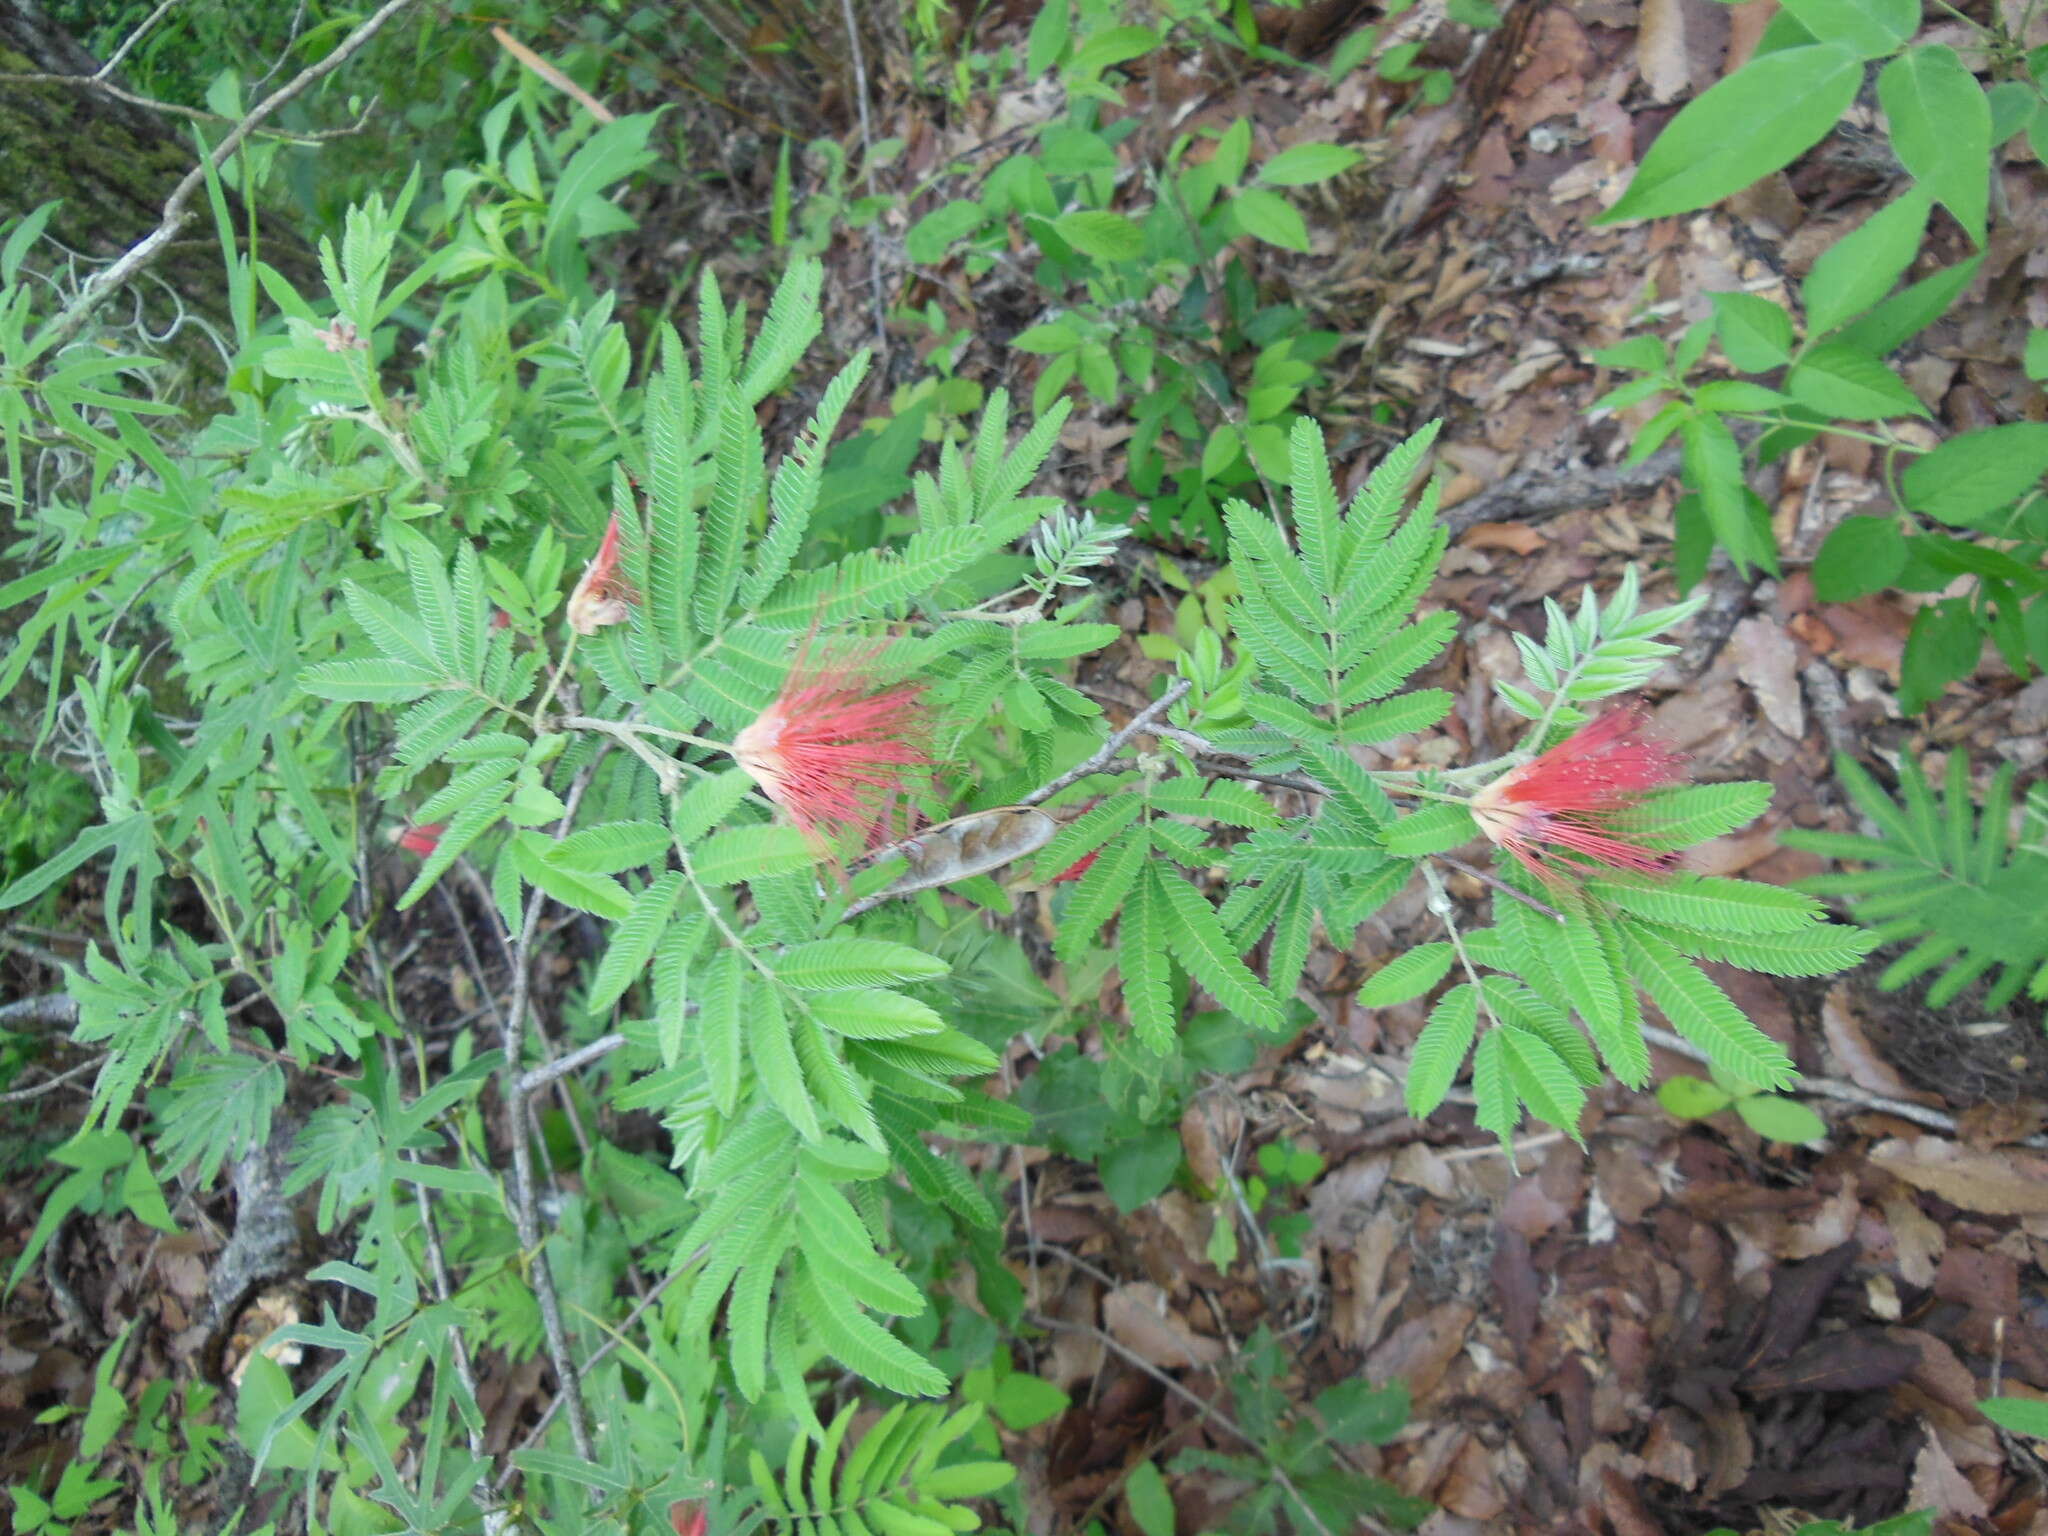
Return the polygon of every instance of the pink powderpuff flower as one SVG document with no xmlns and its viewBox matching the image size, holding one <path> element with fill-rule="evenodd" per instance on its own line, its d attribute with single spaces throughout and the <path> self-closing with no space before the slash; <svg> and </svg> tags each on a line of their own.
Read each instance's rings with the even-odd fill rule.
<svg viewBox="0 0 2048 1536">
<path fill-rule="evenodd" d="M 850 828 L 867 832 L 888 824 L 890 807 L 901 797 L 909 780 L 931 765 L 925 742 L 928 718 L 919 684 L 878 685 L 860 675 L 872 652 L 825 668 L 799 658 L 774 701 L 734 739 L 734 759 L 796 826 L 813 838 Z"/>
<path fill-rule="evenodd" d="M 398 846 L 422 859 L 429 857 L 435 852 L 440 838 L 446 831 L 446 823 L 430 823 L 408 826 L 399 832 L 397 839 Z"/>
<path fill-rule="evenodd" d="M 1558 864 L 1578 872 L 1593 864 L 1647 873 L 1667 871 L 1676 865 L 1676 854 L 1643 847 L 1612 827 L 1612 816 L 1635 805 L 1651 790 L 1684 781 L 1683 757 L 1642 734 L 1648 713 L 1639 703 L 1608 710 L 1556 746 L 1493 781 L 1471 798 L 1468 805 L 1483 834 L 1547 884 L 1559 878 Z"/>
<path fill-rule="evenodd" d="M 601 628 L 626 622 L 630 605 L 638 600 L 638 594 L 620 572 L 620 524 L 614 512 L 596 554 L 588 564 L 571 594 L 566 607 L 567 623 L 580 635 L 593 635 Z"/>
</svg>

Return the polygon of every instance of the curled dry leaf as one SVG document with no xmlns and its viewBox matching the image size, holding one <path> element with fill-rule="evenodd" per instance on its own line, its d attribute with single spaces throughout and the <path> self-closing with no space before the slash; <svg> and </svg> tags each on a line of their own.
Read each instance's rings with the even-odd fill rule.
<svg viewBox="0 0 2048 1536">
<path fill-rule="evenodd" d="M 1212 1365 L 1223 1359 L 1226 1350 L 1218 1339 L 1197 1334 L 1181 1314 L 1169 1307 L 1164 1291 L 1149 1282 L 1135 1282 L 1118 1287 L 1102 1299 L 1103 1323 L 1113 1339 L 1147 1362 L 1163 1370 Z"/>
<path fill-rule="evenodd" d="M 1852 991 L 1845 985 L 1831 986 L 1823 1002 L 1821 1020 L 1827 1043 L 1844 1074 L 1857 1085 L 1877 1094 L 1908 1101 L 1939 1104 L 1939 1098 L 1914 1090 L 1874 1048 L 1866 1033 L 1861 1014 L 1855 1005 Z"/>
<path fill-rule="evenodd" d="M 2048 1215 L 2048 1160 L 2011 1149 L 1995 1152 L 1967 1152 L 1952 1142 L 1924 1136 L 1915 1141 L 1892 1138 L 1871 1149 L 1871 1162 L 1912 1186 L 1926 1190 L 1966 1210 L 1993 1215 Z"/>
</svg>

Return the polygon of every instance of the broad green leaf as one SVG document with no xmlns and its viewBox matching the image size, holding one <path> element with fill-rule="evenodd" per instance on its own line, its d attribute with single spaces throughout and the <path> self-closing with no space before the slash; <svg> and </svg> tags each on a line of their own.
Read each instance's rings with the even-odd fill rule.
<svg viewBox="0 0 2048 1536">
<path fill-rule="evenodd" d="M 1281 195 L 1261 187 L 1246 187 L 1231 195 L 1228 204 L 1240 228 L 1257 239 L 1280 248 L 1306 254 L 1309 250 L 1308 230 L 1302 215 Z"/>
<path fill-rule="evenodd" d="M 1143 1461 L 1125 1482 L 1125 1497 L 1132 1518 L 1144 1536 L 1174 1536 L 1176 1523 L 1175 1503 L 1155 1462 Z"/>
<path fill-rule="evenodd" d="M 1812 348 L 1787 374 L 1786 389 L 1800 403 L 1823 414 L 1853 421 L 1878 420 L 1901 415 L 1926 416 L 1926 409 L 1890 368 L 1873 356 L 1843 341 L 1828 341 Z"/>
<path fill-rule="evenodd" d="M 1727 1108 L 1735 1097 L 1730 1091 L 1705 1079 L 1688 1074 L 1675 1074 L 1659 1085 L 1656 1096 L 1661 1106 L 1676 1118 L 1686 1120 L 1701 1119 Z"/>
<path fill-rule="evenodd" d="M 1827 1131 L 1826 1122 L 1808 1106 L 1793 1099 L 1773 1094 L 1761 1094 L 1736 1099 L 1736 1113 L 1758 1134 L 1769 1140 L 1798 1144 L 1823 1139 Z"/>
<path fill-rule="evenodd" d="M 1909 714 L 1918 713 L 1953 682 L 1970 674 L 1977 665 L 1986 641 L 1983 629 L 1965 601 L 1950 599 L 1921 608 L 1913 617 L 1901 665 L 1900 707 Z"/>
<path fill-rule="evenodd" d="M 1060 236 L 1078 252 L 1100 261 L 1121 262 L 1134 260 L 1143 252 L 1144 238 L 1139 226 L 1121 214 L 1106 210 L 1078 209 L 1059 215 L 1053 226 Z"/>
<path fill-rule="evenodd" d="M 1366 157 L 1356 149 L 1329 143 L 1300 143 L 1283 150 L 1260 166 L 1256 179 L 1269 185 L 1280 186 L 1307 185 L 1327 180 L 1359 164 Z"/>
<path fill-rule="evenodd" d="M 987 212 L 979 202 L 963 199 L 948 202 L 919 219 L 905 235 L 905 252 L 913 262 L 930 265 L 942 262 L 953 245 L 977 232 L 987 220 Z"/>
<path fill-rule="evenodd" d="M 1811 570 L 1816 597 L 1825 602 L 1848 602 L 1890 586 L 1904 568 L 1908 549 L 1895 517 L 1858 515 L 1845 518 L 1831 531 L 1816 554 Z"/>
<path fill-rule="evenodd" d="M 1878 76 L 1878 98 L 1888 121 L 1893 149 L 1919 185 L 1944 205 L 1980 246 L 1985 239 L 1991 165 L 1991 112 L 1982 88 L 1951 47 L 1931 44 L 1912 49 L 1890 62 Z"/>
<path fill-rule="evenodd" d="M 1126 25 L 1108 28 L 1090 35 L 1076 50 L 1064 72 L 1069 80 L 1093 80 L 1105 70 L 1150 52 L 1161 43 L 1160 34 L 1151 28 L 1138 25 Z"/>
<path fill-rule="evenodd" d="M 1819 43 L 1838 43 L 1855 51 L 1860 57 L 1868 59 L 1886 56 L 1910 39 L 1920 25 L 1921 14 L 1918 0 L 1784 0 L 1784 7 Z"/>
<path fill-rule="evenodd" d="M 1982 1413 L 1993 1422 L 2011 1431 L 2037 1439 L 2048 1440 L 2048 1402 L 2029 1398 L 1994 1397 L 1979 1402 L 1977 1406 Z"/>
<path fill-rule="evenodd" d="M 1793 336 L 1791 321 L 1783 306 L 1753 294 L 1738 292 L 1721 292 L 1710 295 L 1716 313 L 1717 331 L 1723 350 L 1731 362 L 1746 372 L 1761 373 L 1788 363 Z M 1661 356 L 1655 365 L 1661 367 Z"/>
<path fill-rule="evenodd" d="M 1980 254 L 1910 285 L 1881 303 L 1842 332 L 1839 339 L 1881 359 L 1942 316 L 1973 279 L 1983 260 Z"/>
<path fill-rule="evenodd" d="M 1908 505 L 1954 526 L 1974 527 L 2040 484 L 2043 474 L 2048 472 L 2048 425 L 2022 422 L 1977 429 L 1950 439 L 1907 465 L 1901 483 Z"/>
<path fill-rule="evenodd" d="M 1924 187 L 1914 187 L 1899 196 L 1821 254 L 1800 286 L 1810 330 L 1815 335 L 1825 334 L 1880 302 L 1916 257 L 1934 199 Z"/>
<path fill-rule="evenodd" d="M 1024 69 L 1027 78 L 1036 78 L 1055 66 L 1067 46 L 1070 34 L 1070 0 L 1047 0 L 1040 7 L 1028 31 Z"/>
<path fill-rule="evenodd" d="M 1840 45 L 1820 44 L 1760 56 L 1717 83 L 1682 109 L 1652 144 L 1622 197 L 1596 224 L 1659 217 L 1709 206 L 1786 166 L 1823 138 L 1854 99 L 1863 77 L 1863 61 L 1854 50 Z"/>
</svg>

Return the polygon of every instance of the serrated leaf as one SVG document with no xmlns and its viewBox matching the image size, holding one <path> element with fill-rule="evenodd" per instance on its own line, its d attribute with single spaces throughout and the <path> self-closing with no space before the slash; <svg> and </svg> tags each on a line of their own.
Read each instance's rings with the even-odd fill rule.
<svg viewBox="0 0 2048 1536">
<path fill-rule="evenodd" d="M 1186 881 L 1153 866 L 1152 879 L 1166 896 L 1166 938 L 1192 977 L 1228 1009 L 1257 1028 L 1276 1033 L 1283 1023 L 1279 1005 L 1233 948 L 1214 907 Z"/>
<path fill-rule="evenodd" d="M 631 910 L 613 928 L 605 953 L 592 980 L 585 1004 L 594 1013 L 610 1008 L 648 964 L 672 914 L 682 883 L 682 873 L 673 870 L 657 877 L 633 899 Z"/>
<path fill-rule="evenodd" d="M 1355 1001 L 1363 1007 L 1383 1007 L 1407 1001 L 1426 993 L 1447 975 L 1455 959 L 1455 947 L 1447 942 L 1437 941 L 1419 945 L 1398 956 L 1373 974 L 1358 991 Z"/>
<path fill-rule="evenodd" d="M 1584 1144 L 1577 1125 L 1584 1109 L 1584 1089 L 1571 1070 L 1544 1039 L 1517 1026 L 1508 1024 L 1493 1033 L 1501 1036 L 1508 1074 L 1519 1096 L 1539 1119 L 1566 1133 L 1573 1141 Z"/>
<path fill-rule="evenodd" d="M 1477 993 L 1470 983 L 1462 983 L 1445 994 L 1433 1008 L 1411 1054 L 1404 1097 L 1410 1114 L 1419 1120 L 1427 1116 L 1444 1101 L 1471 1046 L 1477 1022 Z"/>
<path fill-rule="evenodd" d="M 1167 954 L 1167 899 L 1160 886 L 1165 874 L 1154 866 L 1147 865 L 1137 879 L 1120 921 L 1118 964 L 1122 977 L 1125 1005 L 1138 1040 L 1156 1054 L 1166 1055 L 1173 1049 L 1177 1020 L 1172 1003 Z"/>
<path fill-rule="evenodd" d="M 1785 1088 L 1797 1077 L 1792 1062 L 1779 1045 L 1748 1020 L 1720 988 L 1668 944 L 1633 923 L 1617 924 L 1628 968 L 1653 1003 L 1679 1033 L 1706 1052 L 1711 1062 L 1746 1082 L 1769 1088 Z"/>
<path fill-rule="evenodd" d="M 835 937 L 794 946 L 773 958 L 773 968 L 779 980 L 801 990 L 836 991 L 885 986 L 892 983 L 927 981 L 947 974 L 951 967 L 944 961 L 905 944 L 863 938 Z"/>
</svg>

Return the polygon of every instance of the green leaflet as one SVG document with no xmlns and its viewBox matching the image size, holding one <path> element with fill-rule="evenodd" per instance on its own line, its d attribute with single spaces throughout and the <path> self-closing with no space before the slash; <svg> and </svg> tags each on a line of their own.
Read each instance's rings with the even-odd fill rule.
<svg viewBox="0 0 2048 1536">
<path fill-rule="evenodd" d="M 1570 1068 L 1542 1037 L 1509 1024 L 1493 1033 L 1501 1038 L 1507 1073 L 1516 1093 L 1538 1118 L 1561 1130 L 1583 1146 L 1578 1124 L 1584 1105 L 1584 1091 Z"/>
<path fill-rule="evenodd" d="M 1509 1145 L 1521 1118 L 1521 1103 L 1510 1080 L 1502 1029 L 1489 1029 L 1480 1039 L 1473 1056 L 1472 1086 L 1476 1107 L 1475 1119 L 1481 1129 L 1491 1132 L 1505 1145 Z"/>
<path fill-rule="evenodd" d="M 1356 1001 L 1361 1006 L 1382 1007 L 1410 1000 L 1427 992 L 1447 975 L 1455 959 L 1455 949 L 1449 942 L 1437 941 L 1419 945 L 1396 957 L 1371 976 L 1357 994 Z"/>
<path fill-rule="evenodd" d="M 1154 865 L 1148 870 L 1148 884 L 1161 895 L 1165 906 L 1165 931 L 1168 942 L 1193 977 L 1226 1007 L 1256 1028 L 1275 1033 L 1283 1026 L 1280 1007 L 1235 951 L 1214 908 L 1190 884 Z"/>
<path fill-rule="evenodd" d="M 890 983 L 932 980 L 949 972 L 947 963 L 907 945 L 865 938 L 834 937 L 797 945 L 774 957 L 773 966 L 777 979 L 801 990 L 834 992 L 883 986 Z"/>
<path fill-rule="evenodd" d="M 737 1107 L 741 1075 L 742 1051 L 742 1011 L 746 998 L 742 980 L 748 964 L 741 950 L 721 946 L 706 964 L 700 988 L 697 1038 L 713 1098 L 721 1114 L 731 1116 Z"/>
<path fill-rule="evenodd" d="M 1797 1078 L 1792 1063 L 1780 1046 L 1752 1024 L 1712 981 L 1656 935 L 1625 921 L 1617 925 L 1629 969 L 1648 996 L 1679 1033 L 1706 1052 L 1710 1061 L 1739 1079 L 1764 1088 L 1785 1088 Z"/>
<path fill-rule="evenodd" d="M 775 986 L 755 984 L 746 986 L 740 1009 L 743 1040 L 760 1089 L 806 1141 L 817 1141 L 824 1133 L 791 1037 L 791 1026 Z"/>
<path fill-rule="evenodd" d="M 1125 1006 L 1139 1041 L 1161 1056 L 1171 1051 L 1177 1030 L 1177 1015 L 1172 1002 L 1167 955 L 1167 927 L 1171 919 L 1162 885 L 1164 875 L 1152 865 L 1138 881 L 1125 908 L 1119 936 L 1118 963 L 1123 979 Z"/>
<path fill-rule="evenodd" d="M 658 877 L 633 899 L 631 909 L 617 924 L 588 991 L 586 1006 L 596 1012 L 612 1006 L 651 959 L 673 910 L 683 881 L 680 872 L 670 871 Z M 665 1064 L 675 1065 L 671 1056 Z"/>
<path fill-rule="evenodd" d="M 1419 1119 L 1431 1114 L 1443 1102 L 1472 1044 L 1477 1018 L 1477 991 L 1468 983 L 1461 983 L 1443 995 L 1434 1008 L 1410 1055 L 1404 1099 L 1411 1115 Z"/>
<path fill-rule="evenodd" d="M 1797 931 L 1817 922 L 1823 915 L 1818 902 L 1798 892 L 1754 882 L 1687 874 L 1670 877 L 1643 877 L 1634 881 L 1611 877 L 1588 881 L 1587 892 L 1623 913 L 1708 932 L 1748 935 Z"/>
<path fill-rule="evenodd" d="M 1112 913 L 1128 898 L 1146 865 L 1150 839 L 1141 831 L 1126 831 L 1103 850 L 1091 867 L 1083 875 L 1063 911 L 1054 949 L 1063 961 L 1071 964 L 1080 956 Z M 1120 937 L 1119 952 L 1128 948 L 1128 930 Z"/>
</svg>

